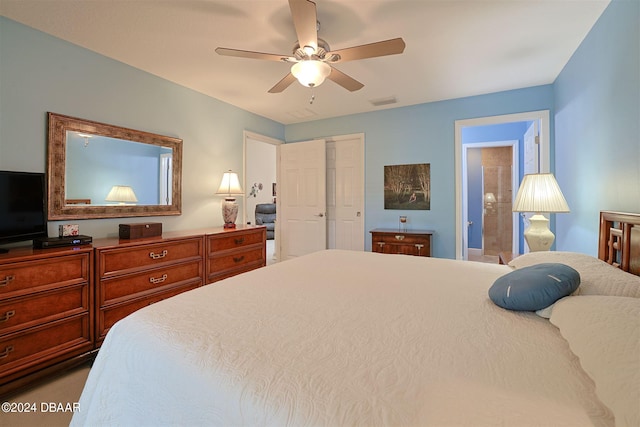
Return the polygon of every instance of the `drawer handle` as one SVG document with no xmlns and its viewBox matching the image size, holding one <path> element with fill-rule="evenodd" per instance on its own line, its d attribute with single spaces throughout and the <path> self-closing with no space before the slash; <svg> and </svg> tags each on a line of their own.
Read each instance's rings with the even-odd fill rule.
<svg viewBox="0 0 640 427">
<path fill-rule="evenodd" d="M 167 277 L 168 277 L 167 274 L 163 274 L 163 276 L 158 278 L 150 277 L 149 280 L 152 284 L 158 284 L 163 282 L 166 281 Z"/>
<path fill-rule="evenodd" d="M 0 323 L 6 322 L 7 321 L 12 317 L 15 315 L 15 310 L 9 310 L 11 311 L 7 311 L 0 319 Z"/>
<path fill-rule="evenodd" d="M 150 258 L 155 259 L 160 259 L 166 257 L 167 253 L 168 255 L 168 250 L 163 250 L 161 253 L 157 254 L 153 252 L 150 252 L 149 254 Z"/>
<path fill-rule="evenodd" d="M 0 359 L 2 359 L 8 357 L 10 353 L 14 351 L 14 347 L 12 346 L 7 346 L 1 354 L 0 352 Z"/>
<path fill-rule="evenodd" d="M 403 235 L 395 235 L 395 239 L 400 241 L 403 240 L 404 240 L 405 236 Z"/>
<path fill-rule="evenodd" d="M 422 249 L 424 246 L 424 244 L 415 244 L 414 246 L 419 249 Z"/>
<path fill-rule="evenodd" d="M 238 263 L 244 260 L 245 256 L 244 255 L 237 257 L 233 257 L 234 262 Z"/>
<path fill-rule="evenodd" d="M 385 246 L 385 242 L 377 242 L 377 244 L 381 247 Z"/>
<path fill-rule="evenodd" d="M 9 275 L 11 276 L 7 276 L 2 280 L 0 282 L 0 287 L 2 287 L 6 286 L 15 279 L 15 276 L 13 275 Z"/>
<path fill-rule="evenodd" d="M 244 238 L 242 237 L 240 238 L 236 238 L 235 240 L 235 244 L 239 245 L 243 243 L 244 242 Z"/>
</svg>

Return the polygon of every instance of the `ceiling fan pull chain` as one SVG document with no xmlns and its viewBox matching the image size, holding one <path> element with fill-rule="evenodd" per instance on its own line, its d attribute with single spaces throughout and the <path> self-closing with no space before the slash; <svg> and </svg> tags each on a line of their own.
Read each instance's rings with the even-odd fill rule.
<svg viewBox="0 0 640 427">
<path fill-rule="evenodd" d="M 312 93 L 309 103 L 309 104 L 313 104 L 313 103 L 315 99 L 315 94 Z"/>
</svg>

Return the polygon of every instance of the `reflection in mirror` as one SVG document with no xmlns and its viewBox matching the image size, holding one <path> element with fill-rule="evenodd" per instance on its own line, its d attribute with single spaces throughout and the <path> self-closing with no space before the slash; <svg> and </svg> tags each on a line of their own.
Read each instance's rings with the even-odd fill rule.
<svg viewBox="0 0 640 427">
<path fill-rule="evenodd" d="M 159 146 L 67 130 L 66 136 L 65 195 L 66 200 L 82 199 L 89 200 L 91 205 L 112 205 L 116 202 L 135 203 L 142 205 L 170 205 L 170 193 L 166 190 L 171 188 L 171 175 L 170 170 L 173 151 L 170 147 Z M 114 186 L 127 186 L 132 190 L 137 200 L 129 199 L 107 201 L 107 196 Z"/>
<path fill-rule="evenodd" d="M 90 121 L 49 113 L 48 163 L 49 167 L 49 219 L 72 219 L 118 217 L 162 215 L 179 215 L 181 207 L 181 168 L 182 140 Z"/>
</svg>

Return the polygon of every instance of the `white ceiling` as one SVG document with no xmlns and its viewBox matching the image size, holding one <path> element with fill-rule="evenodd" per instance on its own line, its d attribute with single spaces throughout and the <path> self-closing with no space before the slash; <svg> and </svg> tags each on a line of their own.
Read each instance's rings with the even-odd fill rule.
<svg viewBox="0 0 640 427">
<path fill-rule="evenodd" d="M 399 37 L 406 41 L 404 54 L 340 63 L 335 67 L 366 85 L 360 91 L 350 92 L 328 80 L 313 90 L 295 83 L 279 95 L 266 92 L 289 71 L 290 64 L 220 56 L 214 52 L 216 46 L 290 55 L 296 38 L 287 0 L 0 0 L 0 14 L 24 24 L 241 108 L 285 124 L 541 85 L 552 83 L 608 4 L 610 0 L 316 0 L 320 35 L 334 50 Z M 397 99 L 395 104 L 376 107 L 370 101 Z"/>
</svg>

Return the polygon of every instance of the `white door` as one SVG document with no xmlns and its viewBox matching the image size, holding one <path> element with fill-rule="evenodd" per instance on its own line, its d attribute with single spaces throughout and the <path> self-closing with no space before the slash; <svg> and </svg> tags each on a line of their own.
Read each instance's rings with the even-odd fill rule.
<svg viewBox="0 0 640 427">
<path fill-rule="evenodd" d="M 327 221 L 328 225 L 327 248 L 338 249 L 364 251 L 364 135 L 360 134 L 334 138 L 327 142 Z"/>
<path fill-rule="evenodd" d="M 280 171 L 278 179 L 278 217 L 280 232 L 280 259 L 285 260 L 321 250 L 326 249 L 326 157 L 325 140 L 310 141 L 279 145 L 280 165 Z"/>
</svg>

